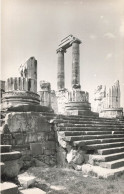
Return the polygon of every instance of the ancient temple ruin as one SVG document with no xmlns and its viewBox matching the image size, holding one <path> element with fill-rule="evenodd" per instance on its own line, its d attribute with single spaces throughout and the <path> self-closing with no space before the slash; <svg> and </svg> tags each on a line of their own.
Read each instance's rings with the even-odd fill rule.
<svg viewBox="0 0 124 194">
<path fill-rule="evenodd" d="M 2 109 L 1 114 L 1 125 L 0 129 L 1 137 L 1 161 L 2 177 L 16 177 L 21 169 L 29 168 L 31 166 L 38 166 L 43 165 L 67 167 L 82 171 L 83 174 L 89 174 L 104 178 L 112 177 L 120 173 L 124 172 L 124 120 L 122 112 L 122 108 L 120 108 L 120 91 L 119 80 L 107 91 L 106 87 L 100 85 L 95 92 L 95 96 L 96 108 L 95 112 L 91 112 L 91 105 L 89 101 L 89 93 L 81 89 L 80 80 L 79 45 L 81 44 L 81 40 L 71 35 L 62 40 L 57 50 L 58 58 L 57 91 L 51 90 L 51 86 L 49 82 L 41 80 L 40 83 L 40 91 L 37 91 L 37 60 L 33 57 L 27 60 L 25 64 L 21 65 L 19 69 L 20 73 L 20 77 L 14 77 L 8 78 L 6 82 L 1 81 L 1 92 L 2 100 L 1 105 Z M 72 90 L 65 89 L 64 70 L 64 54 L 69 47 L 72 47 Z M 106 118 L 108 115 L 115 118 Z M 99 114 L 102 114 L 100 119 Z"/>
<path fill-rule="evenodd" d="M 57 98 L 58 102 L 58 113 L 60 113 L 68 115 L 81 115 L 86 114 L 84 115 L 96 114 L 91 112 L 91 105 L 89 102 L 89 96 L 88 92 L 81 90 L 80 79 L 80 49 L 79 47 L 81 43 L 81 41 L 77 38 L 72 35 L 69 35 L 69 36 L 63 39 L 59 45 L 57 50 L 58 58 L 58 64 L 57 83 L 57 87 L 58 91 L 56 93 Z M 68 48 L 69 48 L 72 47 L 72 78 L 71 83 L 72 89 L 70 90 L 66 89 L 65 86 L 65 79 L 64 64 L 65 66 L 64 59 L 64 54 Z"/>
</svg>

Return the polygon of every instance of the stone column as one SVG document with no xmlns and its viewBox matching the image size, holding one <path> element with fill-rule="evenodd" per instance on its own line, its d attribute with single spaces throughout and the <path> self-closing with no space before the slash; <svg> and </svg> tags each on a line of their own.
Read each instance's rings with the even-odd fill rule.
<svg viewBox="0 0 124 194">
<path fill-rule="evenodd" d="M 81 41 L 76 39 L 72 44 L 72 88 L 80 88 L 80 56 L 79 45 L 81 42 Z"/>
<path fill-rule="evenodd" d="M 41 82 L 40 80 L 40 85 L 41 91 L 38 92 L 38 93 L 40 96 L 40 105 L 49 107 L 50 109 L 51 107 L 51 84 L 49 82 L 42 80 Z"/>
<path fill-rule="evenodd" d="M 65 87 L 65 80 L 64 65 L 64 54 L 65 50 L 61 49 L 59 49 L 58 51 L 57 49 L 58 57 L 58 63 L 57 78 L 57 89 L 60 90 L 64 89 Z"/>
</svg>

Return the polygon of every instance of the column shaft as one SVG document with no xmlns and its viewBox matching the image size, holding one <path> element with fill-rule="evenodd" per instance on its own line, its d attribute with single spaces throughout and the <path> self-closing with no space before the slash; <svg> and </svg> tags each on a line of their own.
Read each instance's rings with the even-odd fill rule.
<svg viewBox="0 0 124 194">
<path fill-rule="evenodd" d="M 80 55 L 79 48 L 79 44 L 78 42 L 74 42 L 72 45 L 72 88 L 80 88 Z"/>
<path fill-rule="evenodd" d="M 58 65 L 57 80 L 57 89 L 60 90 L 65 88 L 65 82 L 64 67 L 64 51 L 62 50 L 63 51 L 58 51 Z"/>
</svg>

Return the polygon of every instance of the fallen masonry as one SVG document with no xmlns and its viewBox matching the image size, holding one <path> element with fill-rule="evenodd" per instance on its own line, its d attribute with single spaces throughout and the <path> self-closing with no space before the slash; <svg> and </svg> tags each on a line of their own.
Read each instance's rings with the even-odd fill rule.
<svg viewBox="0 0 124 194">
<path fill-rule="evenodd" d="M 2 98 L 1 107 L 2 107 L 0 127 L 1 143 L 1 160 L 2 188 L 1 192 L 8 194 L 8 190 L 17 193 L 18 189 L 14 184 L 11 188 L 11 183 L 3 182 L 18 177 L 20 183 L 23 188 L 20 192 L 25 194 L 30 192 L 45 193 L 37 188 L 27 188 L 35 182 L 35 177 L 21 177 L 20 170 L 26 171 L 25 170 L 32 166 L 45 167 L 62 166 L 60 167 L 72 168 L 78 171 L 82 171 L 83 175 L 92 175 L 101 178 L 110 178 L 115 177 L 124 172 L 124 119 L 123 114 L 118 114 L 111 117 L 99 117 L 99 113 L 91 111 L 91 105 L 89 101 L 89 94 L 81 89 L 80 80 L 80 66 L 79 62 L 80 52 L 79 46 L 82 41 L 71 35 L 62 41 L 57 50 L 58 58 L 58 74 L 57 81 L 58 91 L 52 91 L 50 83 L 42 80 L 40 83 L 41 91 L 37 92 L 37 62 L 34 57 L 31 57 L 25 64 L 20 66 L 20 77 L 8 78 L 6 83 L 1 82 L 1 92 Z M 64 70 L 64 54 L 68 48 L 72 47 L 72 90 L 65 89 Z M 112 100 L 115 106 L 115 98 L 111 97 Z M 119 94 L 119 101 L 120 99 L 120 92 Z M 118 108 L 120 108 L 118 103 Z"/>
</svg>

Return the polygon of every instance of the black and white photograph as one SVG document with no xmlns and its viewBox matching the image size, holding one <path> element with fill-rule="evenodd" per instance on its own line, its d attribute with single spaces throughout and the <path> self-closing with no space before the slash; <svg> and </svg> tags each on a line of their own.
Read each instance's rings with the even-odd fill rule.
<svg viewBox="0 0 124 194">
<path fill-rule="evenodd" d="M 0 0 L 1 17 L 0 24 L 1 25 L 0 40 L 1 51 L 0 56 L 0 93 L 0 155 L 0 193 L 3 194 L 124 194 L 124 0 L 18 0 Z"/>
</svg>

